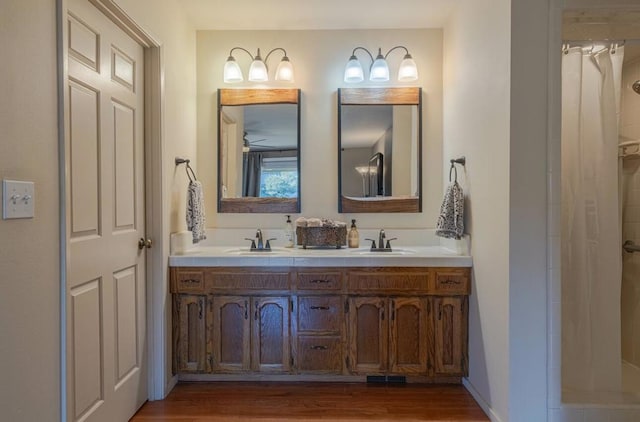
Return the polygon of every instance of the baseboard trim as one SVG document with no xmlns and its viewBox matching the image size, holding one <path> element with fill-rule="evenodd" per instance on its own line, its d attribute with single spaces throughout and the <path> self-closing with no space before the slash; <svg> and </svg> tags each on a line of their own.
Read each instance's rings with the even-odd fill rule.
<svg viewBox="0 0 640 422">
<path fill-rule="evenodd" d="M 466 378 L 462 378 L 462 384 L 473 397 L 478 404 L 484 412 L 491 420 L 493 422 L 502 422 L 502 419 L 495 414 L 491 407 L 480 394 L 475 388 L 471 382 Z"/>
<path fill-rule="evenodd" d="M 318 374 L 276 374 L 254 373 L 224 374 L 183 373 L 177 375 L 178 381 L 197 382 L 243 381 L 293 382 L 367 382 L 367 375 L 340 375 Z M 404 380 L 408 383 L 437 384 L 460 384 L 460 377 L 437 377 L 407 376 Z"/>
</svg>

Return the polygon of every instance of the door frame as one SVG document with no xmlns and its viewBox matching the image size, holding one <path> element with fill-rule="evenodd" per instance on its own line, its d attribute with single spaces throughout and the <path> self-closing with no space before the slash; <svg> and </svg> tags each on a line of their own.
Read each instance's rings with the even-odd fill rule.
<svg viewBox="0 0 640 422">
<path fill-rule="evenodd" d="M 177 382 L 176 377 L 172 377 L 169 370 L 168 328 L 170 316 L 164 311 L 163 305 L 167 299 L 167 287 L 168 271 L 165 264 L 169 253 L 168 248 L 169 242 L 164 230 L 168 223 L 164 210 L 163 161 L 165 145 L 163 133 L 164 77 L 163 48 L 161 43 L 152 36 L 132 18 L 113 0 L 87 0 L 109 19 L 141 45 L 144 50 L 144 104 L 145 206 L 146 236 L 154 240 L 154 247 L 147 250 L 146 271 L 146 292 L 147 320 L 148 400 L 158 400 L 164 398 Z M 66 182 L 68 177 L 69 152 L 66 143 L 66 136 L 68 132 L 67 108 L 69 101 L 66 85 L 68 80 L 67 48 L 67 0 L 56 0 L 57 72 L 58 112 L 59 180 L 60 318 L 60 421 L 67 421 L 67 302 L 66 295 L 69 240 L 67 234 Z"/>
</svg>

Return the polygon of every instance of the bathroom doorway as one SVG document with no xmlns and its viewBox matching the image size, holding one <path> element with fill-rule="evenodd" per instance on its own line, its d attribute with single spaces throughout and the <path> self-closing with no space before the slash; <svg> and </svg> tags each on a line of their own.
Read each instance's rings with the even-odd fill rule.
<svg viewBox="0 0 640 422">
<path fill-rule="evenodd" d="M 561 218 L 562 286 L 562 402 L 577 403 L 640 405 L 640 250 L 634 253 L 635 245 L 640 245 L 640 11 L 576 10 L 565 12 L 563 18 L 562 85 L 562 210 Z"/>
</svg>

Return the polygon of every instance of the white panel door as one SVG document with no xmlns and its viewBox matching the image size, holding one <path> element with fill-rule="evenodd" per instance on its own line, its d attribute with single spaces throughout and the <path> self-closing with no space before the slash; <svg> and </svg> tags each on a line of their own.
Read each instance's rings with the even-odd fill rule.
<svg viewBox="0 0 640 422">
<path fill-rule="evenodd" d="M 67 107 L 65 113 L 67 120 L 67 223 L 68 251 L 67 304 L 67 408 L 69 421 L 127 421 L 147 399 L 146 322 L 145 250 L 138 250 L 138 240 L 145 237 L 144 170 L 143 48 L 86 0 L 69 0 L 67 21 L 68 53 Z"/>
</svg>

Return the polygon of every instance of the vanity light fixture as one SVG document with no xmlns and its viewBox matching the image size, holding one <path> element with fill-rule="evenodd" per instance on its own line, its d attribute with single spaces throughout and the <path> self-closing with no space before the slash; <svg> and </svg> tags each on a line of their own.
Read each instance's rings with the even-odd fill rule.
<svg viewBox="0 0 640 422">
<path fill-rule="evenodd" d="M 390 49 L 387 53 L 383 55 L 380 47 L 375 59 L 369 50 L 363 47 L 357 46 L 353 51 L 345 68 L 344 81 L 348 83 L 356 83 L 364 81 L 364 73 L 362 65 L 355 54 L 357 50 L 364 50 L 369 56 L 372 63 L 370 67 L 369 78 L 370 81 L 384 82 L 389 80 L 389 67 L 387 62 L 387 58 L 390 53 L 397 49 L 405 49 L 405 54 L 398 71 L 397 80 L 401 82 L 414 81 L 418 79 L 418 73 L 417 66 L 407 48 L 403 46 L 396 46 Z"/>
<path fill-rule="evenodd" d="M 244 79 L 242 71 L 233 54 L 234 50 L 240 50 L 246 52 L 253 59 L 249 69 L 248 80 L 252 82 L 263 82 L 268 81 L 268 69 L 266 63 L 269 57 L 273 52 L 278 50 L 282 51 L 284 55 L 276 69 L 275 80 L 280 81 L 293 82 L 293 67 L 287 55 L 286 51 L 282 48 L 275 48 L 270 51 L 263 60 L 260 54 L 259 47 L 255 56 L 254 56 L 247 50 L 241 47 L 235 47 L 230 50 L 229 56 L 224 66 L 224 83 L 233 83 L 242 82 Z"/>
</svg>

